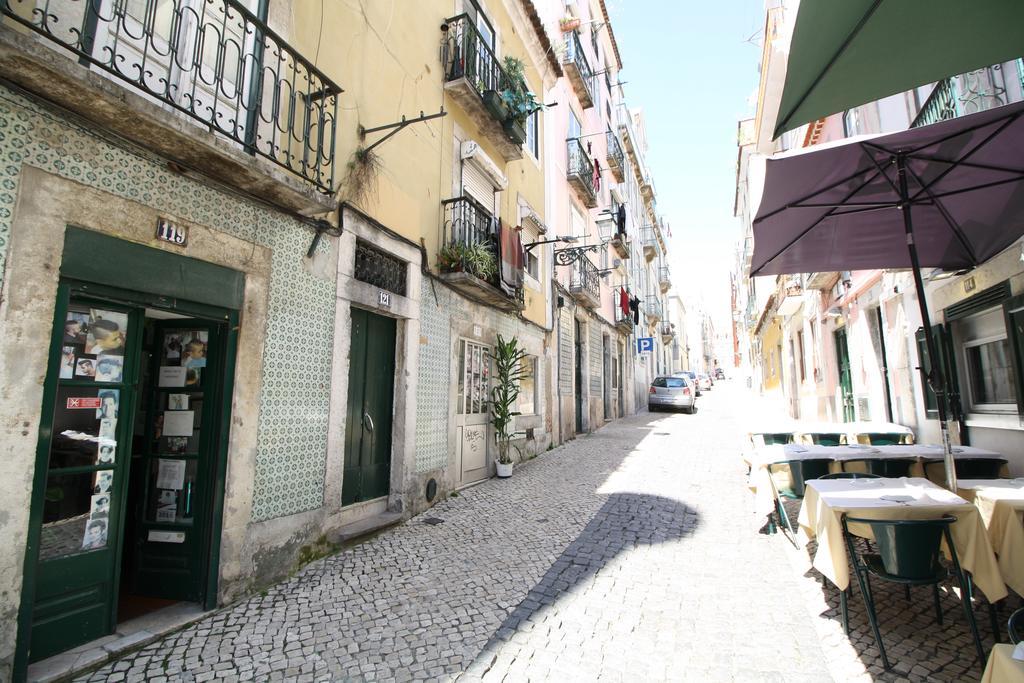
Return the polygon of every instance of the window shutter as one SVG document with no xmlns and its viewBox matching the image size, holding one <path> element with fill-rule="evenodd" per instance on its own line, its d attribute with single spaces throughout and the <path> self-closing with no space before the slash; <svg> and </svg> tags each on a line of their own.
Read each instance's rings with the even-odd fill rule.
<svg viewBox="0 0 1024 683">
<path fill-rule="evenodd" d="M 489 212 L 493 213 L 495 188 L 492 182 L 479 166 L 470 159 L 463 163 L 463 192 L 477 201 Z"/>
</svg>

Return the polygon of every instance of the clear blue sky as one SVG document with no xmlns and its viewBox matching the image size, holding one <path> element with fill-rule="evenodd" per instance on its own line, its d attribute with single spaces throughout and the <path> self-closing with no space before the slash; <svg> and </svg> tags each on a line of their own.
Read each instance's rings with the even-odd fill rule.
<svg viewBox="0 0 1024 683">
<path fill-rule="evenodd" d="M 649 143 L 648 163 L 655 179 L 658 208 L 673 228 L 668 257 L 673 270 L 673 286 L 688 302 L 703 300 L 719 331 L 729 322 L 728 289 L 733 247 L 739 235 L 738 221 L 732 215 L 734 201 L 737 121 L 752 114 L 751 97 L 757 84 L 764 11 L 763 0 L 720 0 L 716 2 L 689 2 L 681 0 L 606 0 L 623 62 L 621 77 L 627 104 L 644 109 Z"/>
</svg>

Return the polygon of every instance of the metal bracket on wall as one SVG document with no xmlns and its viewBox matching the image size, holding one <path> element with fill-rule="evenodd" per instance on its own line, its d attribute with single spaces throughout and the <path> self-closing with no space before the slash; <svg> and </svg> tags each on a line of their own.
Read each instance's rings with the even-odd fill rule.
<svg viewBox="0 0 1024 683">
<path fill-rule="evenodd" d="M 446 116 L 447 112 L 442 107 L 438 113 L 427 115 L 421 110 L 420 115 L 412 119 L 407 119 L 404 115 L 399 122 L 369 128 L 359 125 L 358 129 L 358 133 L 360 140 L 365 140 L 366 135 L 372 133 L 390 129 L 390 132 L 364 149 L 364 153 L 369 151 L 381 144 L 406 127 L 412 124 Z"/>
<path fill-rule="evenodd" d="M 599 244 L 587 245 L 554 250 L 554 259 L 556 264 L 563 266 L 571 265 L 583 257 L 588 252 L 594 252 L 603 245 Z"/>
</svg>

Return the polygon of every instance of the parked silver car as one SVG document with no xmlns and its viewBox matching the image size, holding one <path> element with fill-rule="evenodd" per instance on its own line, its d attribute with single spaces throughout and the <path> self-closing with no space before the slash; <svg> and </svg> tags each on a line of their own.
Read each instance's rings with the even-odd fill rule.
<svg viewBox="0 0 1024 683">
<path fill-rule="evenodd" d="M 673 377 L 683 377 L 689 380 L 689 384 L 695 389 L 695 396 L 700 398 L 702 392 L 697 380 L 697 376 L 695 372 L 687 370 L 685 370 L 673 374 Z"/>
<path fill-rule="evenodd" d="M 653 412 L 661 408 L 681 408 L 686 412 L 692 414 L 695 410 L 695 388 L 687 377 L 673 376 L 658 376 L 651 384 L 648 397 L 648 409 Z"/>
</svg>

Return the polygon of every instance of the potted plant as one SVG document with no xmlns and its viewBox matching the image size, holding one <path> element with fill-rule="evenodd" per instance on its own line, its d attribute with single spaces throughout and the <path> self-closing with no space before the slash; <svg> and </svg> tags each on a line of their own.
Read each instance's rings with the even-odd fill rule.
<svg viewBox="0 0 1024 683">
<path fill-rule="evenodd" d="M 464 264 L 464 248 L 461 244 L 455 243 L 451 243 L 441 247 L 438 256 L 438 270 L 444 273 L 457 272 L 463 270 Z"/>
<path fill-rule="evenodd" d="M 462 261 L 466 271 L 485 281 L 491 281 L 496 277 L 498 265 L 495 255 L 484 243 L 478 243 L 462 247 Z"/>
<path fill-rule="evenodd" d="M 497 121 L 504 122 L 509 116 L 509 111 L 501 92 L 492 89 L 490 90 L 484 90 L 482 95 L 485 106 L 491 114 Z"/>
<path fill-rule="evenodd" d="M 527 354 L 520 346 L 517 338 L 513 337 L 507 340 L 499 334 L 493 353 L 489 354 L 495 364 L 494 373 L 494 385 L 491 390 L 490 410 L 491 414 L 491 424 L 494 428 L 494 436 L 498 451 L 496 464 L 498 476 L 504 478 L 512 476 L 513 462 L 511 441 L 514 434 L 511 430 L 513 418 L 521 413 L 515 411 L 520 391 L 520 383 L 523 376 L 522 363 Z"/>
<path fill-rule="evenodd" d="M 508 112 L 503 124 L 504 130 L 509 139 L 519 145 L 525 143 L 527 119 L 535 112 L 543 108 L 542 104 L 538 102 L 535 96 L 527 87 L 524 72 L 525 65 L 522 60 L 511 56 L 505 56 L 503 65 L 507 77 L 507 81 L 501 95 Z"/>
<path fill-rule="evenodd" d="M 580 17 L 567 16 L 559 20 L 560 30 L 564 33 L 575 31 L 580 27 L 581 23 Z"/>
</svg>

